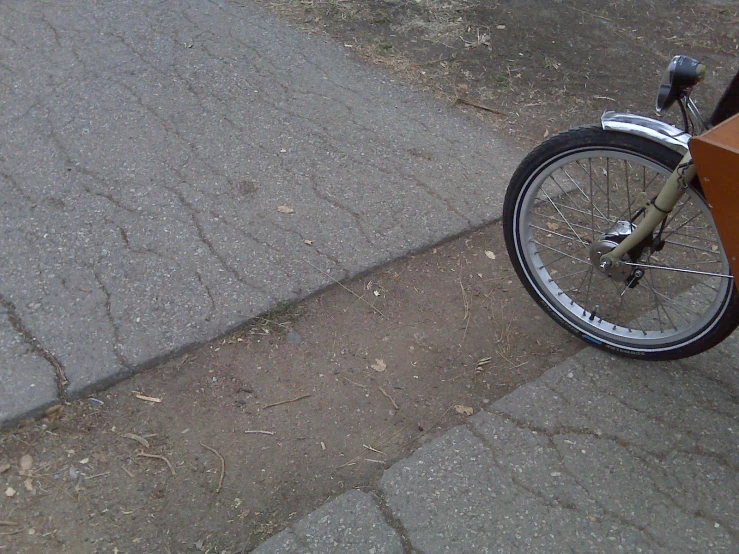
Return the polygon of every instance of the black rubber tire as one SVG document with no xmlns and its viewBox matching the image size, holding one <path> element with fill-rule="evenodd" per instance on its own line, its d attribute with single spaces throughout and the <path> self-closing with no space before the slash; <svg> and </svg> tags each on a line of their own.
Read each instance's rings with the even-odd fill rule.
<svg viewBox="0 0 739 554">
<path fill-rule="evenodd" d="M 521 163 L 514 174 L 507 189 L 503 211 L 504 238 L 510 258 L 519 278 L 531 296 L 549 316 L 570 332 L 584 340 L 590 345 L 622 356 L 647 360 L 675 360 L 695 355 L 710 349 L 730 335 L 739 326 L 739 297 L 736 286 L 730 286 L 721 301 L 721 310 L 717 310 L 714 317 L 688 337 L 673 344 L 664 344 L 657 347 L 646 347 L 636 348 L 618 341 L 617 336 L 607 342 L 600 336 L 595 335 L 552 307 L 543 292 L 539 290 L 536 280 L 521 251 L 521 238 L 518 233 L 521 203 L 527 190 L 538 176 L 559 159 L 582 150 L 597 149 L 638 155 L 662 166 L 671 171 L 678 165 L 682 155 L 669 148 L 642 137 L 624 133 L 604 130 L 598 126 L 585 126 L 566 131 L 547 140 L 531 152 Z M 701 190 L 695 190 L 702 196 Z"/>
</svg>

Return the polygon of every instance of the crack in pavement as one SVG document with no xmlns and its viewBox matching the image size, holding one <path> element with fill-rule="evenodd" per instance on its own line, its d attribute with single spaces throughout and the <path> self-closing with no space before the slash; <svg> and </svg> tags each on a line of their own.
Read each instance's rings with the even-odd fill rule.
<svg viewBox="0 0 739 554">
<path fill-rule="evenodd" d="M 34 354 L 41 357 L 47 361 L 53 368 L 57 387 L 57 393 L 60 400 L 64 401 L 68 400 L 67 389 L 69 382 L 66 376 L 64 368 L 61 362 L 48 350 L 42 346 L 30 330 L 26 327 L 17 311 L 15 304 L 0 293 L 0 303 L 7 312 L 9 321 L 16 332 L 22 336 L 26 344 Z"/>
<path fill-rule="evenodd" d="M 514 425 L 518 429 L 546 437 L 558 455 L 560 468 L 575 482 L 602 511 L 623 525 L 628 525 L 642 532 L 656 543 L 665 548 L 674 551 L 675 545 L 666 543 L 664 539 L 658 536 L 645 525 L 631 519 L 607 506 L 600 501 L 595 493 L 601 492 L 597 486 L 593 487 L 585 477 L 581 477 L 568 466 L 568 458 L 554 439 L 559 438 L 566 444 L 573 443 L 568 437 L 582 437 L 596 441 L 602 445 L 609 442 L 625 451 L 632 461 L 639 461 L 654 472 L 667 473 L 663 461 L 676 452 L 687 455 L 700 455 L 717 463 L 733 474 L 737 469 L 728 456 L 713 452 L 702 451 L 699 447 L 682 447 L 676 446 L 667 453 L 650 452 L 642 446 L 638 446 L 620 436 L 610 434 L 588 427 L 574 427 L 563 425 L 543 427 L 522 419 L 504 411 L 496 410 L 488 413 Z M 689 518 L 697 518 L 720 527 L 735 540 L 739 537 L 738 530 L 729 522 L 719 515 L 708 510 L 698 513 L 689 506 L 679 502 L 675 496 L 659 486 L 648 472 L 640 472 L 648 479 L 650 488 L 667 506 L 671 506 Z M 505 469 L 495 455 L 495 446 L 476 424 L 471 424 L 471 432 L 490 449 L 498 466 Z M 517 478 L 513 469 L 505 472 L 518 485 L 543 500 L 547 500 L 540 492 L 525 485 L 523 481 Z M 570 410 L 579 411 L 580 407 L 558 393 L 559 397 Z M 699 440 L 699 434 L 687 437 L 694 441 Z"/>
<path fill-rule="evenodd" d="M 0 79 L 11 91 L 0 126 L 10 137 L 0 145 L 0 182 L 9 200 L 0 207 L 0 231 L 10 231 L 14 248 L 0 251 L 10 259 L 6 297 L 36 296 L 49 318 L 36 320 L 28 330 L 52 344 L 70 394 L 105 386 L 171 354 L 227 332 L 280 302 L 300 298 L 390 259 L 467 230 L 500 209 L 497 194 L 488 192 L 490 175 L 502 186 L 501 168 L 512 170 L 514 149 L 472 120 L 357 62 L 356 58 L 279 21 L 253 3 L 243 7 L 220 1 L 179 4 L 134 0 L 116 5 L 0 4 L 0 42 L 13 52 Z M 285 203 L 297 209 L 292 220 L 277 214 L 276 206 Z M 494 165 L 487 153 L 491 147 L 499 147 Z"/>
</svg>

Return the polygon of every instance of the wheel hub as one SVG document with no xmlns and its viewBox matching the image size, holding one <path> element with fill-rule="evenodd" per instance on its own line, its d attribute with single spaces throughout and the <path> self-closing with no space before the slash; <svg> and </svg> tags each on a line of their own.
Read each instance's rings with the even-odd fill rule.
<svg viewBox="0 0 739 554">
<path fill-rule="evenodd" d="M 633 232 L 635 225 L 627 221 L 618 221 L 610 230 L 601 236 L 599 240 L 593 242 L 590 247 L 590 260 L 597 270 L 612 279 L 623 281 L 632 277 L 633 267 L 617 262 L 607 267 L 601 265 L 601 257 L 615 249 L 623 240 Z M 631 262 L 631 258 L 627 254 L 621 260 Z"/>
</svg>

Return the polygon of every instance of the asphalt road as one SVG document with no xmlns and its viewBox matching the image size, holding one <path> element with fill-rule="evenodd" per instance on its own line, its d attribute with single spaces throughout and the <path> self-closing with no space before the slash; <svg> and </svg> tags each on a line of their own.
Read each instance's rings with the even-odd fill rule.
<svg viewBox="0 0 739 554">
<path fill-rule="evenodd" d="M 360 62 L 338 44 L 306 34 L 268 15 L 257 4 L 220 1 L 37 2 L 29 0 L 6 0 L 0 4 L 0 285 L 0 423 L 9 424 L 58 402 L 108 385 L 172 355 L 220 335 L 282 302 L 298 299 L 334 282 L 481 224 L 499 215 L 505 184 L 522 154 L 470 118 Z"/>
</svg>

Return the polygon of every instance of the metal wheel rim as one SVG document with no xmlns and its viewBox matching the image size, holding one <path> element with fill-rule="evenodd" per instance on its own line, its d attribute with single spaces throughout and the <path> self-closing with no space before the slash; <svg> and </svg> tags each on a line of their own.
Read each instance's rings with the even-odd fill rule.
<svg viewBox="0 0 739 554">
<path fill-rule="evenodd" d="M 588 319 L 592 313 L 585 307 L 574 301 L 553 279 L 540 256 L 538 246 L 532 241 L 534 232 L 531 227 L 532 208 L 544 183 L 557 171 L 574 161 L 598 158 L 606 158 L 639 164 L 666 177 L 673 171 L 652 160 L 628 151 L 602 148 L 587 148 L 564 154 L 554 161 L 549 161 L 538 169 L 523 189 L 518 203 L 521 207 L 517 215 L 518 249 L 520 256 L 524 259 L 528 277 L 550 308 L 579 329 L 596 342 L 639 350 L 657 351 L 698 338 L 710 330 L 711 324 L 718 320 L 726 309 L 729 287 L 734 285 L 729 279 L 721 279 L 721 284 L 711 303 L 691 325 L 683 326 L 676 332 L 667 334 L 663 331 L 637 329 L 616 323 L 596 319 L 592 322 Z M 710 225 L 720 249 L 718 234 L 707 204 L 690 188 L 687 193 L 691 201 Z M 722 248 L 719 253 L 721 258 L 721 273 L 730 274 L 728 262 Z"/>
</svg>

